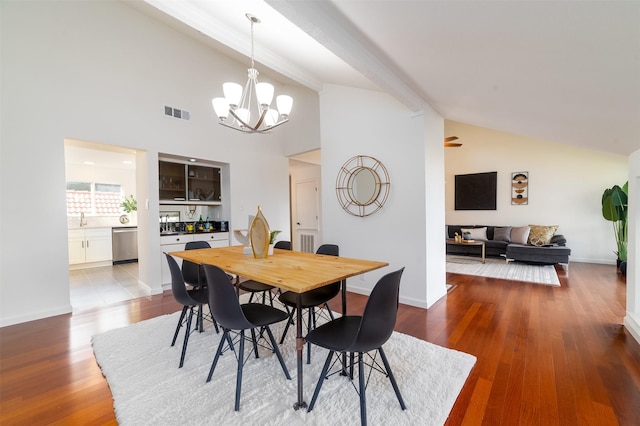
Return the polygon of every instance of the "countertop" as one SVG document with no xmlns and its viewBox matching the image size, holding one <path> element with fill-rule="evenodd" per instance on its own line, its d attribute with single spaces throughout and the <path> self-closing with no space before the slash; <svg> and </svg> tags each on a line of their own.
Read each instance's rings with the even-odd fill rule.
<svg viewBox="0 0 640 426">
<path fill-rule="evenodd" d="M 184 235 L 206 234 L 227 233 L 230 231 L 200 231 L 194 232 L 172 231 L 168 231 L 166 232 L 160 232 L 160 236 Z"/>
<path fill-rule="evenodd" d="M 69 227 L 68 230 L 74 230 L 95 229 L 103 229 L 122 228 L 137 228 L 137 226 L 133 225 L 120 225 L 116 226 L 102 225 L 87 225 L 89 226 L 75 227 Z"/>
</svg>

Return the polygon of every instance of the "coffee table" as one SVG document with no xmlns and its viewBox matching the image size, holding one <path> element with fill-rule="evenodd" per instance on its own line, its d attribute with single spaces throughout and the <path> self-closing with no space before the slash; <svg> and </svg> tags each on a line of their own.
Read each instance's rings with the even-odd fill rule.
<svg viewBox="0 0 640 426">
<path fill-rule="evenodd" d="M 445 240 L 446 244 L 454 245 L 473 246 L 477 246 L 481 247 L 481 257 L 482 263 L 485 263 L 485 245 L 484 241 L 468 240 L 463 240 L 462 242 L 458 242 L 453 239 L 447 239 Z"/>
</svg>

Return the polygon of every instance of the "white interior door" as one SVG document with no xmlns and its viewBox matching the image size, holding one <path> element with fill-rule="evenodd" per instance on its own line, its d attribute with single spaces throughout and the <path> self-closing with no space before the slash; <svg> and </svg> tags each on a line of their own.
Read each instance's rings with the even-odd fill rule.
<svg viewBox="0 0 640 426">
<path fill-rule="evenodd" d="M 299 250 L 303 249 L 300 244 L 302 234 L 314 236 L 314 240 L 317 240 L 319 228 L 319 216 L 317 183 L 316 179 L 300 181 L 295 183 L 295 204 L 294 233 L 294 245 Z M 316 248 L 318 243 L 314 243 L 313 252 Z"/>
</svg>

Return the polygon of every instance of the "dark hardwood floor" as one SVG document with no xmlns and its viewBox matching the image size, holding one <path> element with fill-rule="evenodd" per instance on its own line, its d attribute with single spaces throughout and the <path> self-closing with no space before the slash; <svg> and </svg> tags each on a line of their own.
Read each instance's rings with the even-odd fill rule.
<svg viewBox="0 0 640 426">
<path fill-rule="evenodd" d="M 625 309 L 625 282 L 613 266 L 572 263 L 569 277 L 559 268 L 561 287 L 449 274 L 446 279 L 457 286 L 428 310 L 402 305 L 395 330 L 447 347 L 473 354 L 478 359 L 448 419 L 447 425 L 640 425 L 640 346 L 622 326 Z M 115 424 L 111 393 L 93 357 L 90 339 L 96 333 L 176 311 L 180 308 L 169 293 L 149 298 L 144 298 L 74 315 L 64 315 L 0 329 L 0 424 Z M 349 313 L 359 312 L 367 299 L 362 296 L 349 293 Z M 333 307 L 338 309 L 339 301 L 333 300 Z"/>
</svg>

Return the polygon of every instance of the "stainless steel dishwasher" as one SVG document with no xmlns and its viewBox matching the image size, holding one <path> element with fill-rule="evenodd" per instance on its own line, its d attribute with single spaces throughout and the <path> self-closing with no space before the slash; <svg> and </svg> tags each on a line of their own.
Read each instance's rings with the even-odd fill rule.
<svg viewBox="0 0 640 426">
<path fill-rule="evenodd" d="M 137 231 L 137 227 L 114 227 L 112 230 L 112 258 L 113 264 L 132 262 L 137 262 L 138 258 Z"/>
</svg>

